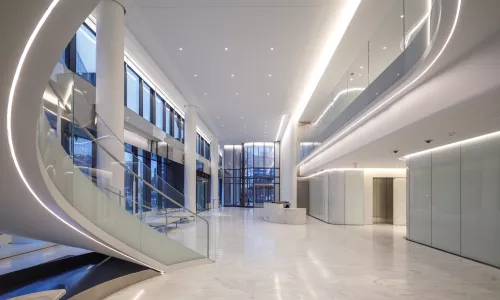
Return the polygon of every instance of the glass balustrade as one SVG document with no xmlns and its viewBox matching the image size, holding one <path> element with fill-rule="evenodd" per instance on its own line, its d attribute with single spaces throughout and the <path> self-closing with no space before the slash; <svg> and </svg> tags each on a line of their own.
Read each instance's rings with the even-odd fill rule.
<svg viewBox="0 0 500 300">
<path fill-rule="evenodd" d="M 372 103 L 402 77 L 409 72 L 430 47 L 438 29 L 441 6 L 440 0 L 431 1 L 417 0 L 400 0 L 395 3 L 371 37 L 352 62 L 339 81 L 332 85 L 332 89 L 326 96 L 315 99 L 316 103 L 308 103 L 313 111 L 314 117 L 300 132 L 299 140 L 300 150 L 297 159 L 298 163 L 305 159 L 326 140 L 347 124 Z"/>
<path fill-rule="evenodd" d="M 208 220 L 187 209 L 184 205 L 184 195 L 162 179 L 159 169 L 151 163 L 145 164 L 144 158 L 125 151 L 125 143 L 109 127 L 96 111 L 95 87 L 75 73 L 59 74 L 56 82 L 50 82 L 42 103 L 38 131 L 38 145 L 48 175 L 59 192 L 73 207 L 98 227 L 129 246 L 162 263 L 170 264 L 202 258 L 215 259 L 215 236 Z M 184 246 L 192 250 L 187 252 Z"/>
</svg>

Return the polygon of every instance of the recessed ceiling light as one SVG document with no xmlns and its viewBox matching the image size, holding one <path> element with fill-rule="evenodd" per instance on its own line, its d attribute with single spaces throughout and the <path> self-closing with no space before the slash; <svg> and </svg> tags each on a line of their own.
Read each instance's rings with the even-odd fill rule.
<svg viewBox="0 0 500 300">
<path fill-rule="evenodd" d="M 404 15 L 399 16 L 402 18 L 404 18 Z"/>
<path fill-rule="evenodd" d="M 363 69 L 363 65 L 362 66 L 361 64 L 360 69 Z"/>
<path fill-rule="evenodd" d="M 267 93 L 268 97 L 270 94 L 271 93 Z"/>
<path fill-rule="evenodd" d="M 240 95 L 238 94 L 240 93 L 236 93 L 236 96 Z"/>
<path fill-rule="evenodd" d="M 194 77 L 197 77 L 197 74 L 194 74 Z"/>
<path fill-rule="evenodd" d="M 401 75 L 399 74 L 398 72 L 397 76 Z"/>
<path fill-rule="evenodd" d="M 183 51 L 183 48 L 179 48 L 180 51 Z"/>
<path fill-rule="evenodd" d="M 231 77 L 234 77 L 234 74 L 231 74 Z"/>
<path fill-rule="evenodd" d="M 240 118 L 243 119 L 243 116 Z"/>
<path fill-rule="evenodd" d="M 353 81 L 353 78 L 350 78 L 350 81 Z"/>
<path fill-rule="evenodd" d="M 207 94 L 208 93 L 204 93 L 205 97 Z"/>
<path fill-rule="evenodd" d="M 274 48 L 270 48 L 271 51 L 274 51 Z"/>
<path fill-rule="evenodd" d="M 270 77 L 273 75 L 271 74 L 267 75 Z"/>
<path fill-rule="evenodd" d="M 228 51 L 228 48 L 226 46 L 225 51 Z"/>
<path fill-rule="evenodd" d="M 218 119 L 220 119 L 219 115 L 217 118 Z"/>
<path fill-rule="evenodd" d="M 384 45 L 383 50 L 386 50 L 388 48 L 385 46 Z"/>
</svg>

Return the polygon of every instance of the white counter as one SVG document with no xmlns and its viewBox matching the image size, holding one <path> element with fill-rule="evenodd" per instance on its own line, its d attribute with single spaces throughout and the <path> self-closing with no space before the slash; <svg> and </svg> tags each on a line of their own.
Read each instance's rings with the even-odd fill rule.
<svg viewBox="0 0 500 300">
<path fill-rule="evenodd" d="M 263 214 L 263 219 L 269 222 L 285 224 L 302 225 L 306 224 L 306 208 L 283 208 L 283 204 L 269 203 L 264 203 Z"/>
</svg>

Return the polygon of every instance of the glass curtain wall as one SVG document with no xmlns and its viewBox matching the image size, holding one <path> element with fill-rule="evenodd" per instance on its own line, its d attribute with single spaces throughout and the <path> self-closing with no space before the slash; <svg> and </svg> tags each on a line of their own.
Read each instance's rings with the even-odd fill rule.
<svg viewBox="0 0 500 300">
<path fill-rule="evenodd" d="M 129 144 L 125 144 L 125 162 L 129 168 L 160 190 L 163 190 L 160 184 L 164 181 L 171 185 L 175 189 L 182 192 L 184 191 L 184 166 L 166 158 Z M 168 208 L 178 208 L 173 203 L 157 194 L 157 192 L 145 186 L 142 180 L 138 181 L 130 172 L 125 172 L 125 185 L 124 189 L 126 198 L 134 199 L 137 203 L 145 205 L 154 209 L 154 210 Z M 139 212 L 143 209 L 136 204 L 134 208 L 131 203 L 127 203 L 127 210 L 131 212 Z M 173 199 L 184 206 L 184 199 L 177 198 Z"/>
<path fill-rule="evenodd" d="M 224 164 L 223 175 L 224 173 L 223 202 L 224 206 L 257 207 L 262 207 L 265 202 L 280 201 L 279 184 L 280 169 L 279 142 L 274 143 L 246 143 L 242 145 L 226 145 L 224 148 Z"/>
<path fill-rule="evenodd" d="M 184 144 L 185 131 L 184 126 L 185 121 L 181 114 L 177 111 L 164 99 L 160 96 L 158 92 L 134 71 L 134 67 L 125 63 L 125 94 L 124 105 L 173 137 Z M 63 64 L 70 70 L 78 74 L 95 86 L 96 82 L 96 33 L 89 26 L 84 23 L 80 27 L 62 54 L 59 61 Z M 203 156 L 209 159 L 207 155 Z"/>
</svg>

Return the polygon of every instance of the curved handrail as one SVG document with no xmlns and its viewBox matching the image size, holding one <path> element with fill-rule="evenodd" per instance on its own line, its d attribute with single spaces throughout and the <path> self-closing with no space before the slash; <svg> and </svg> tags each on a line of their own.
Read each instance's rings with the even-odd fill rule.
<svg viewBox="0 0 500 300">
<path fill-rule="evenodd" d="M 207 226 L 207 258 L 210 259 L 210 224 L 207 220 L 179 203 L 164 193 L 137 174 L 102 145 L 98 138 L 94 138 L 94 136 L 88 130 L 84 125 L 79 127 L 91 140 L 93 142 L 116 162 L 136 178 L 146 184 L 150 188 L 155 191 L 161 196 L 167 199 L 196 218 L 200 218 Z M 54 86 L 52 82 L 49 81 L 49 85 L 54 93 L 60 105 L 65 109 L 71 109 L 66 102 L 66 104 L 62 101 L 62 97 Z M 90 108 L 95 115 L 107 126 L 99 115 L 91 108 Z M 113 132 L 109 130 L 118 141 L 123 145 L 124 145 Z M 74 120 L 77 117 L 73 114 Z M 148 207 L 142 204 L 140 204 L 144 207 Z M 90 106 L 88 102 L 86 103 Z M 43 101 L 42 104 L 43 107 Z"/>
<path fill-rule="evenodd" d="M 86 134 L 88 135 L 90 142 L 95 142 L 99 139 L 111 138 L 125 147 L 125 143 L 120 139 L 116 135 L 110 128 L 107 123 L 107 122 L 103 120 L 101 116 L 92 108 L 92 104 L 88 101 L 83 92 L 75 88 L 76 91 L 82 95 L 89 110 L 98 118 L 100 123 L 102 123 L 105 127 L 109 131 L 107 135 L 100 136 L 96 138 L 91 134 L 89 135 L 87 130 Z M 54 83 L 49 81 L 49 84 L 52 90 L 58 99 L 63 108 L 71 110 L 71 105 L 70 107 L 69 101 L 63 101 L 63 99 L 57 90 L 54 86 Z M 174 190 L 181 195 L 184 194 L 178 190 L 167 182 L 160 178 L 159 179 L 163 181 L 161 182 Z M 88 124 L 79 121 L 80 128 L 85 128 Z M 69 71 L 64 74 L 69 74 L 75 76 L 76 74 Z M 145 164 L 144 166 L 149 169 Z M 136 157 L 133 153 L 132 155 Z"/>
</svg>

